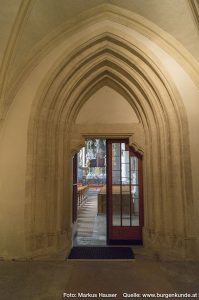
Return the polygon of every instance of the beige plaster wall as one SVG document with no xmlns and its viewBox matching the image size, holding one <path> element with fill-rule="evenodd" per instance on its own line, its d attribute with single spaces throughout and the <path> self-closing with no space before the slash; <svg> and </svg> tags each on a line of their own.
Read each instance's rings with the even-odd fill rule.
<svg viewBox="0 0 199 300">
<path fill-rule="evenodd" d="M 1 204 L 0 219 L 1 222 L 0 231 L 1 240 L 0 247 L 1 256 L 6 257 L 25 257 L 24 221 L 25 191 L 26 156 L 27 142 L 27 132 L 28 116 L 27 112 L 30 108 L 30 102 L 23 100 L 27 97 L 25 89 L 23 89 L 23 95 L 19 94 L 9 111 L 6 121 L 2 129 L 1 135 L 0 146 L 0 200 Z"/>
<path fill-rule="evenodd" d="M 0 251 L 0 255 L 6 258 L 23 257 L 27 255 L 25 247 L 24 231 L 25 219 L 24 213 L 26 202 L 25 187 L 27 178 L 26 177 L 27 148 L 28 124 L 32 102 L 37 100 L 38 92 L 41 88 L 45 77 L 47 80 L 51 67 L 55 66 L 58 58 L 62 55 L 66 55 L 73 43 L 81 43 L 83 39 L 87 39 L 89 34 L 95 35 L 95 27 L 91 32 L 90 30 L 79 33 L 69 41 L 69 40 L 60 45 L 56 48 L 47 56 L 43 60 L 31 73 L 24 83 L 14 100 L 14 103 L 10 109 L 0 133 L 0 204 L 3 209 L 0 213 L 0 219 L 1 223 L 0 230 L 0 240 L 2 241 Z M 186 109 L 190 133 L 190 146 L 192 162 L 192 168 L 195 205 L 197 205 L 197 220 L 199 220 L 199 200 L 198 178 L 199 162 L 198 155 L 199 143 L 197 138 L 197 132 L 199 132 L 198 103 L 198 95 L 199 91 L 187 74 L 183 70 L 173 59 L 150 40 L 134 32 L 121 27 L 120 30 L 121 36 L 130 35 L 135 43 L 137 38 L 142 42 L 146 49 L 152 50 L 154 54 L 159 58 L 181 94 Z M 197 230 L 199 230 L 199 223 L 197 223 Z M 113 31 L 115 27 L 110 25 Z M 66 219 L 70 215 L 69 211 Z M 100 31 L 100 27 L 96 28 Z M 101 29 L 103 30 L 104 23 Z M 81 36 L 81 41 L 78 37 Z"/>
<path fill-rule="evenodd" d="M 137 117 L 130 104 L 118 93 L 109 87 L 105 86 L 99 90 L 93 95 L 89 99 L 83 106 L 77 117 L 76 122 L 78 124 L 93 124 L 97 123 L 102 124 L 134 123 L 139 122 Z"/>
<path fill-rule="evenodd" d="M 0 236 L 1 240 L 0 247 L 0 256 L 6 259 L 17 258 L 23 258 L 27 257 L 27 250 L 25 246 L 25 228 L 26 224 L 25 207 L 27 205 L 26 200 L 26 186 L 27 148 L 28 124 L 30 113 L 32 103 L 44 75 L 48 70 L 52 58 L 49 57 L 34 70 L 24 83 L 23 87 L 19 91 L 15 98 L 0 132 L 0 204 L 1 208 L 0 213 Z"/>
<path fill-rule="evenodd" d="M 174 37 L 198 59 L 199 59 L 199 45 L 198 34 L 197 29 L 193 21 L 193 17 L 189 8 L 187 0 L 165 0 L 161 1 L 157 0 L 148 0 L 150 1 L 142 0 L 127 0 L 123 1 L 117 0 L 110 0 L 110 3 L 118 5 L 122 5 L 123 8 L 128 9 L 137 13 L 141 15 L 155 24 L 170 34 Z M 187 24 L 184 26 L 182 31 L 182 24 Z"/>
</svg>

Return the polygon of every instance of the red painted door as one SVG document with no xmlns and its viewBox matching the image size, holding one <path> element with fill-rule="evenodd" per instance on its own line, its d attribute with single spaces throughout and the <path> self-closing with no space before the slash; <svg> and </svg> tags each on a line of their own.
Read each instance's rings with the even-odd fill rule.
<svg viewBox="0 0 199 300">
<path fill-rule="evenodd" d="M 143 213 L 143 194 L 142 171 L 142 157 L 129 147 L 128 140 L 115 140 L 107 140 L 107 236 L 108 244 L 142 244 Z"/>
</svg>

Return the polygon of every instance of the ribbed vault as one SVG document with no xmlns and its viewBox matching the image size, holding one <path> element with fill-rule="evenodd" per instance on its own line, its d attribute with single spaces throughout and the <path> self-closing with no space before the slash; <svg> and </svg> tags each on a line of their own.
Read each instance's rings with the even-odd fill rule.
<svg viewBox="0 0 199 300">
<path fill-rule="evenodd" d="M 26 242 L 30 255 L 47 253 L 71 246 L 71 181 L 72 171 L 71 164 L 72 154 L 77 150 L 86 134 L 78 136 L 72 136 L 75 120 L 85 102 L 99 89 L 104 86 L 108 86 L 120 93 L 132 107 L 139 119 L 141 131 L 132 130 L 131 142 L 139 146 L 136 136 L 142 133 L 145 143 L 139 147 L 144 153 L 144 198 L 145 224 L 143 232 L 145 245 L 165 255 L 188 257 L 195 241 L 192 219 L 193 211 L 188 132 L 186 116 L 179 96 L 159 62 L 158 66 L 145 52 L 142 48 L 118 36 L 105 33 L 85 43 L 76 49 L 72 49 L 71 54 L 58 63 L 33 105 L 29 128 L 27 175 L 27 204 L 26 208 L 27 222 Z M 121 136 L 120 130 L 116 133 Z M 104 131 L 101 135 L 107 135 Z"/>
</svg>

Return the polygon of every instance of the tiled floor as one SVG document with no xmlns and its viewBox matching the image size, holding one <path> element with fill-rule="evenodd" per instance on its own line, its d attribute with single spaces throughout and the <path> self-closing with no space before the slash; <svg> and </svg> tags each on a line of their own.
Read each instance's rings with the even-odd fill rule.
<svg viewBox="0 0 199 300">
<path fill-rule="evenodd" d="M 97 195 L 99 191 L 99 189 L 89 189 L 88 194 L 88 198 L 79 210 L 78 213 L 78 220 L 77 218 L 78 225 L 77 234 L 74 240 L 74 246 L 87 246 L 91 245 L 102 246 L 106 245 L 106 215 L 104 214 L 97 214 Z"/>
</svg>

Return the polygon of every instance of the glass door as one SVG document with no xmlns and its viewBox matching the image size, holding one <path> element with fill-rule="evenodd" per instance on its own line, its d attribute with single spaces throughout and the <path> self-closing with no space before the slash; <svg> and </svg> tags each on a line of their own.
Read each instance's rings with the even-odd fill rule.
<svg viewBox="0 0 199 300">
<path fill-rule="evenodd" d="M 108 244 L 125 244 L 142 243 L 143 212 L 143 199 L 142 176 L 142 157 L 129 147 L 127 140 L 107 140 L 107 213 L 107 230 Z"/>
</svg>

